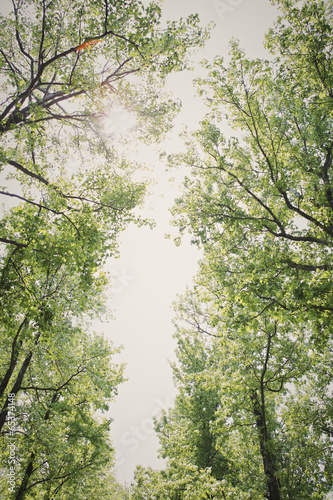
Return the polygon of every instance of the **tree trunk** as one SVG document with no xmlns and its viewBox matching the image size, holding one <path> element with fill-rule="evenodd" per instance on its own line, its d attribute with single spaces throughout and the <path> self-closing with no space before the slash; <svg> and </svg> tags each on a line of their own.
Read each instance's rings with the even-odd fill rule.
<svg viewBox="0 0 333 500">
<path fill-rule="evenodd" d="M 11 394 L 16 394 L 20 390 L 23 379 L 27 369 L 30 363 L 33 354 L 32 350 L 24 360 L 20 370 L 18 374 L 14 385 L 11 391 Z M 7 409 L 9 401 L 7 397 L 0 414 L 0 431 L 1 431 L 5 423 L 8 411 Z"/>
<path fill-rule="evenodd" d="M 256 421 L 256 425 L 260 443 L 260 451 L 261 453 L 268 492 L 268 500 L 281 500 L 279 482 L 276 473 L 273 457 L 268 447 L 268 432 L 265 418 L 264 409 L 260 404 L 257 392 L 253 391 L 251 395 L 251 399 L 253 404 L 253 410 Z"/>
<path fill-rule="evenodd" d="M 33 468 L 35 458 L 35 454 L 32 450 L 29 462 L 26 468 L 25 473 L 18 491 L 15 497 L 15 500 L 23 500 L 25 496 L 29 480 L 34 471 Z M 45 414 L 44 419 L 45 421 L 49 419 L 51 410 L 52 404 L 56 402 L 59 396 L 59 392 L 56 392 L 53 396 L 50 407 L 48 409 Z"/>
<path fill-rule="evenodd" d="M 20 325 L 13 341 L 12 346 L 11 358 L 10 361 L 9 366 L 0 385 L 0 397 L 2 397 L 6 389 L 12 374 L 16 366 L 17 361 L 20 347 L 20 342 L 18 342 L 18 338 L 23 328 L 28 321 L 26 316 Z"/>
<path fill-rule="evenodd" d="M 28 484 L 29 479 L 33 472 L 33 467 L 35 455 L 33 451 L 30 456 L 30 459 L 28 465 L 27 465 L 24 477 L 22 481 L 19 489 L 15 497 L 15 500 L 23 500 L 26 492 L 26 488 Z"/>
</svg>

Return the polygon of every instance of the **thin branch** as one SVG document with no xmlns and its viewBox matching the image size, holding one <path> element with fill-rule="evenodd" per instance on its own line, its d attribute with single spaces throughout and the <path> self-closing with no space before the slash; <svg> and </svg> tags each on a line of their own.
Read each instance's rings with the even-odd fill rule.
<svg viewBox="0 0 333 500">
<path fill-rule="evenodd" d="M 49 387 L 45 387 L 29 386 L 21 387 L 21 390 L 26 390 L 47 391 L 51 391 L 58 392 L 61 390 L 70 383 L 72 379 L 76 377 L 78 375 L 84 372 L 86 370 L 85 366 L 80 369 L 79 365 L 76 372 L 70 376 L 68 380 L 56 388 Z"/>
<path fill-rule="evenodd" d="M 16 198 L 28 203 L 41 209 L 44 209 L 56 215 L 61 215 L 65 217 L 75 229 L 80 237 L 81 237 L 80 231 L 76 225 L 64 212 L 60 212 L 53 209 L 44 205 L 40 204 L 21 196 L 11 193 L 0 191 L 0 195 L 3 195 Z"/>
<path fill-rule="evenodd" d="M 14 0 L 12 0 L 16 21 L 16 30 L 15 28 L 16 39 L 18 43 L 20 50 L 24 56 L 28 58 L 30 60 L 30 64 L 31 78 L 33 78 L 34 72 L 34 62 L 35 62 L 33 58 L 30 54 L 26 52 L 23 46 L 22 40 L 21 40 L 19 32 L 17 28 L 18 23 L 19 25 L 18 13 L 18 9 L 16 5 Z"/>
<path fill-rule="evenodd" d="M 8 164 L 9 164 L 13 166 L 22 172 L 31 177 L 36 179 L 42 183 L 48 186 L 50 184 L 49 181 L 39 174 L 37 174 L 27 169 L 19 163 L 13 160 L 7 160 Z"/>
</svg>

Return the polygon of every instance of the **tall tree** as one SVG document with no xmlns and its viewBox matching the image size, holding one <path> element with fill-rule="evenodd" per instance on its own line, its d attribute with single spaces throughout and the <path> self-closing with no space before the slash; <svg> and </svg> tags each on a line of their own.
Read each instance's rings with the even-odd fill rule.
<svg viewBox="0 0 333 500">
<path fill-rule="evenodd" d="M 250 60 L 234 41 L 230 48 L 230 62 L 228 66 L 218 56 L 212 65 L 207 63 L 208 76 L 198 81 L 199 91 L 212 111 L 188 143 L 188 152 L 175 159 L 176 163 L 183 161 L 192 167 L 192 175 L 187 178 L 183 195 L 176 203 L 174 214 L 181 231 L 189 228 L 194 241 L 204 245 L 220 240 L 222 246 L 215 258 L 216 265 L 224 276 L 224 293 L 230 294 L 235 304 L 229 318 L 245 315 L 249 317 L 256 311 L 269 309 L 282 316 L 288 314 L 302 322 L 308 319 L 318 342 L 325 341 L 329 334 L 333 308 L 331 298 L 332 205 L 331 201 L 332 163 L 332 25 L 329 2 L 305 1 L 297 8 L 296 2 L 278 1 L 283 13 L 266 37 L 266 45 L 272 55 L 269 60 Z M 224 138 L 219 126 L 223 117 L 237 132 L 237 137 Z M 245 301 L 249 306 L 245 311 L 237 306 Z"/>
<path fill-rule="evenodd" d="M 135 210 L 143 200 L 146 186 L 143 181 L 134 180 L 138 167 L 116 151 L 112 138 L 103 128 L 103 123 L 118 106 L 136 113 L 141 136 L 154 141 L 169 128 L 180 104 L 162 95 L 161 90 L 166 74 L 186 68 L 189 49 L 203 44 L 208 32 L 200 27 L 197 15 L 161 26 L 161 8 L 154 2 L 145 7 L 140 1 L 102 0 L 95 1 L 41 0 L 12 0 L 12 10 L 9 16 L 0 18 L 1 32 L 0 67 L 2 87 L 0 110 L 0 167 L 3 177 L 0 195 L 8 204 L 0 223 L 1 262 L 0 287 L 1 314 L 0 427 L 3 438 L 9 438 L 14 397 L 19 414 L 14 436 L 18 453 L 14 455 L 15 485 L 5 484 L 3 493 L 17 499 L 37 497 L 82 498 L 85 481 L 91 497 L 98 497 L 98 478 L 106 476 L 109 490 L 123 496 L 123 491 L 116 486 L 109 471 L 112 466 L 113 452 L 108 438 L 109 422 L 100 420 L 95 413 L 105 411 L 121 379 L 121 371 L 109 362 L 114 350 L 103 341 L 85 332 L 87 320 L 104 312 L 107 277 L 102 269 L 107 257 L 118 255 L 118 235 L 130 222 L 145 223 Z M 1 452 L 5 462 L 9 457 L 5 439 Z"/>
<path fill-rule="evenodd" d="M 1 451 L 3 465 L 11 461 L 10 444 L 15 446 L 15 486 L 2 481 L 3 495 L 9 498 L 22 499 L 31 495 L 48 498 L 61 494 L 66 496 L 76 482 L 80 482 L 82 478 L 98 476 L 102 468 L 113 466 L 113 451 L 109 441 L 109 422 L 105 418 L 96 420 L 96 410 L 104 412 L 109 408 L 109 403 L 117 392 L 117 387 L 122 380 L 122 369 L 112 364 L 110 359 L 116 350 L 99 336 L 88 334 L 78 326 L 73 327 L 67 322 L 57 320 L 51 331 L 52 337 L 47 341 L 41 341 L 34 351 L 33 361 L 29 366 L 24 377 L 9 395 L 8 415 L 7 422 L 3 427 L 2 436 L 7 439 L 7 445 Z M 14 425 L 11 425 L 14 416 Z"/>
<path fill-rule="evenodd" d="M 288 321 L 280 324 L 265 313 L 241 328 L 225 328 L 224 321 L 219 321 L 215 297 L 198 276 L 195 289 L 179 300 L 176 337 L 178 341 L 177 362 L 173 368 L 178 390 L 174 405 L 157 420 L 156 428 L 161 444 L 161 456 L 168 461 L 162 473 L 139 469 L 133 486 L 135 495 L 151 498 L 158 492 L 161 498 L 224 498 L 240 499 L 261 498 L 276 500 L 285 498 L 296 499 L 326 498 L 333 481 L 331 430 L 330 375 L 330 348 L 325 353 L 309 348 L 309 333 L 305 327 L 302 332 Z"/>
<path fill-rule="evenodd" d="M 171 165 L 183 162 L 192 169 L 185 181 L 183 193 L 173 209 L 174 221 L 182 234 L 186 229 L 191 233 L 193 242 L 202 246 L 204 255 L 193 291 L 181 299 L 179 306 L 180 319 L 188 325 L 178 333 L 179 340 L 177 381 L 181 383 L 175 407 L 163 416 L 157 428 L 161 433 L 162 452 L 169 461 L 165 473 L 177 479 L 184 462 L 175 460 L 177 453 L 191 465 L 195 464 L 201 450 L 200 441 L 193 431 L 193 395 L 212 394 L 208 401 L 218 403 L 208 423 L 203 416 L 199 422 L 207 424 L 215 438 L 214 448 L 228 460 L 218 484 L 222 489 L 215 497 L 240 499 L 325 498 L 332 486 L 331 407 L 330 401 L 332 378 L 330 325 L 332 318 L 331 254 L 332 238 L 331 174 L 332 160 L 332 21 L 330 2 L 306 0 L 298 6 L 296 1 L 276 1 L 283 13 L 266 37 L 266 44 L 271 53 L 270 60 L 249 60 L 236 42 L 231 42 L 229 66 L 218 56 L 212 64 L 206 63 L 209 76 L 198 81 L 199 92 L 212 110 L 195 133 L 188 137 L 186 153 L 170 157 Z M 206 359 L 198 346 L 205 346 L 209 361 L 199 377 L 188 380 L 188 359 L 195 367 L 197 356 Z M 225 138 L 220 130 L 223 117 L 237 132 L 237 137 Z M 148 474 L 143 484 L 148 491 L 156 476 Z M 186 498 L 186 486 L 178 493 L 180 498 Z M 206 498 L 214 498 L 214 491 L 205 491 Z M 197 427 L 198 434 L 203 438 L 205 429 Z"/>
<path fill-rule="evenodd" d="M 192 464 L 202 471 L 210 468 L 212 476 L 218 480 L 223 479 L 230 466 L 229 460 L 217 446 L 218 436 L 218 431 L 215 425 L 217 411 L 221 408 L 221 393 L 219 389 L 219 377 L 213 375 L 217 367 L 217 357 L 216 347 L 201 336 L 191 337 L 184 334 L 184 330 L 180 329 L 177 333 L 178 347 L 176 353 L 179 362 L 172 365 L 174 378 L 178 391 L 175 401 L 174 407 L 167 412 L 162 412 L 162 417 L 156 421 L 156 430 L 158 434 L 161 446 L 161 458 Z"/>
<path fill-rule="evenodd" d="M 78 209 L 109 209 L 109 213 L 133 208 L 131 187 L 126 188 L 126 181 L 131 171 L 122 158 L 118 158 L 103 131 L 103 121 L 112 111 L 113 106 L 121 104 L 141 116 L 140 126 L 146 125 L 146 130 L 154 130 L 154 139 L 161 132 L 167 130 L 178 104 L 170 100 L 158 98 L 157 89 L 169 72 L 183 69 L 187 63 L 186 55 L 190 47 L 203 44 L 207 33 L 198 26 L 197 15 L 182 21 L 169 23 L 163 28 L 160 23 L 161 9 L 154 3 L 145 8 L 139 1 L 122 2 L 105 0 L 96 2 L 41 1 L 27 0 L 17 2 L 13 0 L 13 11 L 10 16 L 1 20 L 1 70 L 4 96 L 0 116 L 2 141 L 1 158 L 2 169 L 7 169 L 22 185 L 19 193 L 12 193 L 7 189 L 2 189 L 1 196 L 13 196 L 42 210 L 49 210 L 55 215 L 71 216 Z M 116 202 L 109 189 L 118 182 L 119 194 Z M 15 245 L 21 243 L 1 235 L 3 243 Z"/>
</svg>

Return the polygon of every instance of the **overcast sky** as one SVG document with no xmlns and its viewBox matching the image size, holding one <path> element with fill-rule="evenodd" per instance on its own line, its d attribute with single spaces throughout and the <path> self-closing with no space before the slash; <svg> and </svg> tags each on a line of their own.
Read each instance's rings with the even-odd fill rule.
<svg viewBox="0 0 333 500">
<path fill-rule="evenodd" d="M 115 403 L 111 406 L 110 415 L 114 420 L 112 427 L 112 439 L 117 452 L 117 473 L 120 481 L 131 482 L 136 465 L 159 467 L 164 464 L 157 459 L 158 441 L 153 431 L 152 418 L 160 409 L 171 405 L 175 392 L 168 360 L 174 358 L 175 343 L 173 339 L 172 312 L 171 303 L 189 286 L 196 271 L 199 252 L 185 240 L 181 247 L 175 247 L 172 241 L 164 238 L 164 234 L 170 232 L 168 224 L 171 216 L 168 210 L 179 190 L 178 181 L 182 174 L 165 173 L 165 164 L 158 162 L 158 155 L 151 149 L 143 154 L 142 160 L 153 164 L 157 184 L 152 195 L 148 201 L 146 214 L 158 223 L 153 231 L 147 228 L 130 228 L 122 234 L 121 258 L 108 264 L 115 277 L 113 284 L 115 294 L 110 304 L 115 311 L 115 320 L 102 326 L 102 331 L 118 345 L 122 344 L 124 349 L 120 359 L 127 363 L 126 376 L 129 380 L 121 386 Z M 273 23 L 276 11 L 267 0 L 164 0 L 163 9 L 165 19 L 176 19 L 197 12 L 204 26 L 214 20 L 216 26 L 206 47 L 195 58 L 195 71 L 171 76 L 168 81 L 168 89 L 183 101 L 182 113 L 177 119 L 177 131 L 184 124 L 194 129 L 207 111 L 193 90 L 192 79 L 203 73 L 198 63 L 203 57 L 211 60 L 217 55 L 227 55 L 230 38 L 237 37 L 249 57 L 266 57 L 263 42 L 264 34 Z M 174 149 L 180 143 L 174 133 L 165 146 Z M 177 179 L 172 186 L 168 180 L 173 174 Z"/>
</svg>

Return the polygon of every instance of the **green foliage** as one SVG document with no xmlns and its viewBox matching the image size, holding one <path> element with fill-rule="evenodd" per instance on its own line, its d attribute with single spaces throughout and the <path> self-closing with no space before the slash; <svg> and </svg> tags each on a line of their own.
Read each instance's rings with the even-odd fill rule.
<svg viewBox="0 0 333 500">
<path fill-rule="evenodd" d="M 239 500 L 325 499 L 332 490 L 333 479 L 332 456 L 332 265 L 332 118 L 332 2 L 277 0 L 283 14 L 265 38 L 271 56 L 269 60 L 249 60 L 234 40 L 231 44 L 228 67 L 219 56 L 212 64 L 204 63 L 209 74 L 196 83 L 210 110 L 199 130 L 186 137 L 186 152 L 169 158 L 171 166 L 185 163 L 190 169 L 181 195 L 173 208 L 174 222 L 181 234 L 188 230 L 194 243 L 202 246 L 203 256 L 193 288 L 180 298 L 176 307 L 177 362 L 172 366 L 178 391 L 174 405 L 155 422 L 161 445 L 161 456 L 167 460 L 165 469 L 159 472 L 138 468 L 134 486 L 134 498 L 215 498 Z M 224 118 L 235 131 L 235 136 L 225 137 L 221 131 Z"/>
<path fill-rule="evenodd" d="M 205 500 L 221 494 L 221 488 L 211 475 L 209 471 L 201 471 L 195 465 L 178 460 L 171 462 L 167 469 L 162 471 L 155 471 L 150 468 L 137 467 L 134 478 L 132 497 L 133 500 L 162 500 L 166 498 L 173 500 L 180 500 L 184 499 L 189 500 L 196 499 Z"/>
<path fill-rule="evenodd" d="M 332 160 L 332 99 L 331 90 L 332 58 L 332 28 L 328 13 L 328 6 L 322 2 L 306 2 L 299 9 L 284 2 L 284 16 L 269 33 L 266 43 L 269 49 L 280 54 L 273 60 L 248 60 L 236 42 L 231 43 L 229 67 L 218 57 L 211 66 L 207 63 L 208 77 L 198 81 L 199 91 L 213 111 L 202 123 L 200 129 L 189 139 L 187 153 L 172 159 L 176 163 L 183 161 L 192 168 L 192 175 L 186 179 L 183 196 L 178 199 L 173 211 L 176 223 L 182 232 L 189 228 L 195 242 L 208 248 L 218 241 L 218 250 L 208 253 L 210 262 L 224 277 L 224 293 L 233 306 L 228 319 L 232 322 L 236 316 L 241 322 L 249 315 L 269 307 L 276 316 L 287 314 L 298 318 L 299 322 L 309 321 L 319 343 L 327 338 L 333 309 L 331 292 L 332 204 L 331 178 Z M 217 124 L 225 116 L 230 124 L 237 132 L 237 137 L 225 138 Z M 245 301 L 248 306 L 244 312 L 233 310 Z"/>
<path fill-rule="evenodd" d="M 0 223 L 0 242 L 4 249 L 0 258 L 0 323 L 1 341 L 0 384 L 0 431 L 2 438 L 0 455 L 6 477 L 8 464 L 13 466 L 15 481 L 1 483 L 1 496 L 18 500 L 34 498 L 127 498 L 127 492 L 116 483 L 112 470 L 114 455 L 109 438 L 109 421 L 103 417 L 123 380 L 121 367 L 112 364 L 112 356 L 118 351 L 100 336 L 88 333 L 89 320 L 104 314 L 108 279 L 102 267 L 109 256 L 117 257 L 119 235 L 130 223 L 147 224 L 136 212 L 145 197 L 146 183 L 138 179 L 138 166 L 116 150 L 112 137 L 103 126 L 117 108 L 137 115 L 137 136 L 154 142 L 170 129 L 179 104 L 161 93 L 165 77 L 172 71 L 180 71 L 187 66 L 189 49 L 203 44 L 209 32 L 200 27 L 197 15 L 161 26 L 161 9 L 155 2 L 145 6 L 139 1 L 87 0 L 12 0 L 13 9 L 7 18 L 0 16 L 0 64 L 2 99 L 0 106 L 0 168 L 3 178 L 0 193 L 4 200 L 14 202 L 12 207 L 4 209 Z M 11 455 L 10 443 L 15 443 L 15 453 Z M 11 426 L 14 411 L 16 426 Z"/>
<path fill-rule="evenodd" d="M 21 341 L 20 352 L 33 352 L 33 358 L 17 392 L 14 385 L 13 391 L 15 395 L 13 412 L 15 416 L 14 433 L 10 439 L 10 421 L 7 413 L 7 422 L 3 427 L 4 445 L 1 451 L 3 465 L 9 462 L 9 444 L 15 444 L 15 455 L 17 459 L 15 475 L 15 489 L 2 481 L 2 495 L 7 498 L 32 498 L 56 495 L 61 489 L 63 498 L 71 498 L 70 490 L 84 478 L 93 478 L 99 474 L 102 467 L 112 468 L 113 462 L 113 451 L 109 441 L 109 422 L 103 418 L 96 419 L 96 410 L 106 411 L 117 390 L 117 386 L 122 382 L 122 369 L 111 364 L 111 357 L 116 351 L 101 337 L 87 334 L 79 326 L 74 327 L 61 318 L 53 318 L 50 337 L 40 336 L 40 332 L 34 334 L 35 342 Z M 19 365 L 13 372 L 12 378 L 19 379 L 23 364 L 19 356 Z"/>
<path fill-rule="evenodd" d="M 213 309 L 214 297 L 198 277 L 195 290 L 181 298 L 177 307 L 177 362 L 173 366 L 174 377 L 178 390 L 174 405 L 156 420 L 156 429 L 161 443 L 161 457 L 167 460 L 166 468 L 160 472 L 139 468 L 133 486 L 133 498 L 165 498 L 184 499 L 205 498 L 260 499 L 264 498 L 323 499 L 330 490 L 333 478 L 331 433 L 332 410 L 331 399 L 331 343 L 326 346 L 325 353 L 311 349 L 308 331 L 300 332 L 291 322 L 278 323 L 265 313 L 242 329 L 226 328 L 223 321 L 219 322 Z M 276 490 L 272 486 L 275 480 Z"/>
</svg>

